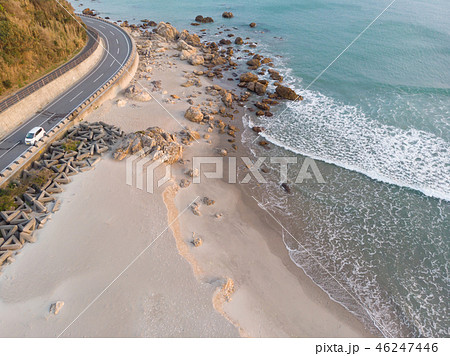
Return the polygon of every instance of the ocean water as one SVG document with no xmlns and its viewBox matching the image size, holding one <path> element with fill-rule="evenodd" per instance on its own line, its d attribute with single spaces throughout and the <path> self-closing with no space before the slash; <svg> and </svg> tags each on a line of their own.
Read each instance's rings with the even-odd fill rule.
<svg viewBox="0 0 450 356">
<path fill-rule="evenodd" d="M 448 309 L 449 305 L 450 177 L 450 6 L 447 1 L 398 0 L 346 51 L 316 81 L 317 77 L 392 1 L 344 0 L 229 1 L 225 3 L 202 0 L 197 1 L 87 0 L 82 6 L 97 9 L 102 15 L 137 23 L 142 19 L 170 22 L 179 28 L 198 29 L 189 25 L 197 15 L 212 16 L 216 23 L 202 26 L 211 38 L 223 38 L 216 34 L 217 26 L 227 26 L 242 37 L 249 37 L 258 44 L 257 51 L 270 56 L 292 86 L 305 98 L 303 102 L 284 104 L 271 119 L 244 117 L 246 126 L 261 125 L 268 128 L 264 136 L 276 146 L 269 155 L 296 155 L 300 161 L 306 156 L 315 158 L 326 183 L 292 184 L 292 194 L 288 196 L 280 189 L 276 174 L 264 188 L 252 187 L 252 194 L 277 216 L 291 234 L 285 233 L 284 240 L 292 260 L 335 300 L 343 305 L 372 328 L 380 331 L 386 336 L 449 336 Z M 253 154 L 267 156 L 268 152 L 254 143 L 254 135 L 247 129 L 242 137 Z M 223 11 L 232 11 L 236 17 L 230 20 L 220 18 Z M 249 28 L 249 22 L 257 22 L 257 28 Z M 295 181 L 295 172 L 290 172 L 290 182 Z M 71 1 L 78 10 L 80 1 Z"/>
</svg>

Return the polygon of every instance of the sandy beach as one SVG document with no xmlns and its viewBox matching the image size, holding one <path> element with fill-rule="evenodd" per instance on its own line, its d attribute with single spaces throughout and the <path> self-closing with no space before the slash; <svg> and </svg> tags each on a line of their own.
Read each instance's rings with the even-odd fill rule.
<svg viewBox="0 0 450 356">
<path fill-rule="evenodd" d="M 181 179 L 193 180 L 186 173 L 192 166 L 193 157 L 217 156 L 218 150 L 226 149 L 229 155 L 238 156 L 247 154 L 240 144 L 238 131 L 235 143 L 227 141 L 233 137 L 185 119 L 185 112 L 192 106 L 198 105 L 220 111 L 223 103 L 210 87 L 217 84 L 237 97 L 242 94 L 233 82 L 192 73 L 203 68 L 180 59 L 179 43 L 169 41 L 153 44 L 150 57 L 141 56 L 141 64 L 132 83 L 154 97 L 146 102 L 131 99 L 123 94 L 103 104 L 85 119 L 89 122 L 101 121 L 119 126 L 126 134 L 156 126 L 181 138 L 186 127 L 199 133 L 183 149 L 183 161 L 171 165 L 171 179 L 151 194 L 126 183 L 126 160 L 116 161 L 109 152 L 94 170 L 77 175 L 59 196 L 62 202 L 61 208 L 37 235 L 37 243 L 25 247 L 10 265 L 4 266 L 0 278 L 0 335 L 5 337 L 171 337 L 376 337 L 352 314 L 333 300 L 307 277 L 290 259 L 282 238 L 282 229 L 256 203 L 242 185 L 229 183 L 224 179 L 202 179 L 202 183 L 180 188 Z M 228 122 L 242 130 L 243 108 L 235 104 L 225 110 L 235 116 Z M 64 301 L 64 306 L 58 315 L 49 314 L 49 306 L 56 301 Z M 136 42 L 145 49 L 151 40 L 139 38 L 135 32 Z M 193 237 L 201 238 L 202 246 L 194 247 Z M 198 205 L 199 216 L 193 213 L 192 202 Z M 162 165 L 156 172 L 162 176 L 164 170 Z M 189 86 L 182 86 L 189 80 L 194 82 Z M 205 204 L 205 197 L 215 203 Z"/>
</svg>

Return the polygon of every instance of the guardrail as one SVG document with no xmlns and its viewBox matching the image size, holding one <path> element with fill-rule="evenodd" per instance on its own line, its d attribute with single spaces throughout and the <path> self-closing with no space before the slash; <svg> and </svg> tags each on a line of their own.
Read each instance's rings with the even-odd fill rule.
<svg viewBox="0 0 450 356">
<path fill-rule="evenodd" d="M 4 100 L 0 102 L 0 113 L 4 111 L 29 95 L 33 93 L 64 74 L 78 65 L 90 56 L 97 48 L 99 44 L 99 35 L 94 29 L 87 29 L 89 39 L 87 44 L 82 51 L 75 58 L 48 74 L 8 97 Z"/>
<path fill-rule="evenodd" d="M 41 152 L 48 145 L 54 140 L 57 135 L 62 133 L 64 129 L 68 128 L 69 124 L 90 105 L 98 99 L 103 94 L 125 73 L 135 60 L 137 53 L 135 43 L 128 34 L 126 34 L 130 39 L 132 46 L 131 55 L 125 64 L 94 93 L 86 100 L 68 114 L 50 130 L 45 135 L 42 139 L 37 142 L 35 146 L 31 146 L 4 169 L 0 173 L 0 187 L 3 187 L 11 178 L 21 171 L 25 164 L 29 162 Z M 109 21 L 96 17 L 93 18 L 110 23 Z M 94 17 L 88 15 L 82 15 L 87 17 Z"/>
</svg>

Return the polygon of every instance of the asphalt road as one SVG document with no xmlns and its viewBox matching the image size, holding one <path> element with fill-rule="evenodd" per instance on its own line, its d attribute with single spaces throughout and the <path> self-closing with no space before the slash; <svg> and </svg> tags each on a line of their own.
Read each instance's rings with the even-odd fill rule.
<svg viewBox="0 0 450 356">
<path fill-rule="evenodd" d="M 93 18 L 81 17 L 86 25 L 96 30 L 104 40 L 105 53 L 97 65 L 90 72 L 77 82 L 76 82 L 57 98 L 16 129 L 0 142 L 0 172 L 3 172 L 4 169 L 26 151 L 30 147 L 24 144 L 24 139 L 27 133 L 34 127 L 41 126 L 48 132 L 101 87 L 118 72 L 127 61 L 131 55 L 132 49 L 132 44 L 128 35 L 120 28 L 112 24 Z"/>
</svg>

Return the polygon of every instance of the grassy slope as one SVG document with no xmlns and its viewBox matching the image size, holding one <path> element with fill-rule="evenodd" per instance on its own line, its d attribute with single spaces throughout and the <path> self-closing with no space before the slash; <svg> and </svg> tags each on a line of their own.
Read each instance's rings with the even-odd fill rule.
<svg viewBox="0 0 450 356">
<path fill-rule="evenodd" d="M 0 0 L 0 97 L 3 98 L 19 88 L 37 79 L 62 64 L 83 48 L 86 42 L 86 34 L 83 28 L 54 0 Z M 58 0 L 72 15 L 74 9 L 64 0 Z"/>
</svg>

